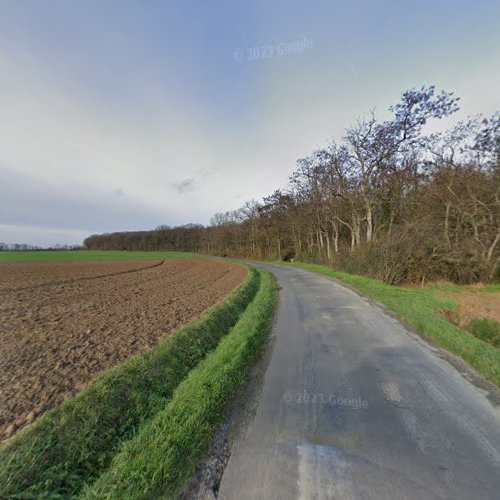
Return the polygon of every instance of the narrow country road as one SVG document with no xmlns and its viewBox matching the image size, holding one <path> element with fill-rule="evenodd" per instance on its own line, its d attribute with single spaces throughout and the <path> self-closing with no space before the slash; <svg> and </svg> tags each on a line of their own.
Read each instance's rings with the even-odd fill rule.
<svg viewBox="0 0 500 500">
<path fill-rule="evenodd" d="M 237 438 L 220 485 L 219 499 L 236 499 L 496 499 L 500 498 L 500 411 L 491 404 L 482 391 L 474 386 L 446 361 L 439 357 L 439 351 L 403 328 L 401 324 L 368 301 L 326 277 L 291 267 L 261 264 L 275 275 L 282 288 L 272 350 L 255 413 Z"/>
</svg>

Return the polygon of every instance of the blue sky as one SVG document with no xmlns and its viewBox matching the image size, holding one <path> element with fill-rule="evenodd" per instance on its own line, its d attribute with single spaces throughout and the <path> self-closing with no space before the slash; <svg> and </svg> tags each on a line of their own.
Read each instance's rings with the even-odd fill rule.
<svg viewBox="0 0 500 500">
<path fill-rule="evenodd" d="M 497 0 L 404 2 L 395 0 L 300 2 L 245 2 L 90 0 L 1 0 L 0 11 L 0 241 L 42 244 L 77 243 L 92 232 L 152 228 L 159 224 L 206 223 L 215 212 L 236 209 L 248 199 L 258 199 L 285 185 L 297 158 L 341 135 L 359 114 L 374 108 L 382 116 L 404 89 L 430 83 L 460 94 L 462 109 L 455 119 L 479 112 L 490 114 L 500 106 L 500 4 Z M 250 53 L 270 56 L 248 61 Z M 296 49 L 305 38 L 308 46 L 302 51 Z"/>
</svg>

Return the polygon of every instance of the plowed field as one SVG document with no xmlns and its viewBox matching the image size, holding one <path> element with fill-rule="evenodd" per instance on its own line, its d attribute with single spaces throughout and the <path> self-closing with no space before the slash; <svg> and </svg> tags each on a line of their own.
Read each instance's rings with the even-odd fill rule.
<svg viewBox="0 0 500 500">
<path fill-rule="evenodd" d="M 162 338 L 180 326 L 200 315 L 203 310 L 219 301 L 245 278 L 245 268 L 227 262 L 182 259 L 158 261 L 54 262 L 38 262 L 0 263 L 0 438 L 6 438 L 50 408 L 61 402 L 65 396 L 78 392 L 100 372 L 117 365 L 133 355 L 151 348 Z"/>
</svg>

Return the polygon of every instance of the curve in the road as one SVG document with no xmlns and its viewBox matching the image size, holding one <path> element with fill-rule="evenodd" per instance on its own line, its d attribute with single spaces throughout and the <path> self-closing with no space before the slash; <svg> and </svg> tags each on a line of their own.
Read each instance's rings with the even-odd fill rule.
<svg viewBox="0 0 500 500">
<path fill-rule="evenodd" d="M 473 385 L 439 355 L 439 351 L 407 330 L 397 321 L 367 300 L 326 277 L 292 267 L 261 264 L 276 275 L 282 290 L 271 356 L 254 417 L 236 440 L 220 485 L 219 499 L 312 499 L 316 498 L 365 499 L 498 499 L 500 494 L 500 414 L 483 392 Z"/>
</svg>

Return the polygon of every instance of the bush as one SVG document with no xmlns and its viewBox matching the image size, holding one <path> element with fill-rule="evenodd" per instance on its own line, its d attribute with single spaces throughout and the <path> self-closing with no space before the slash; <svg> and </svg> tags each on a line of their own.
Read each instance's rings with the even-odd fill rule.
<svg viewBox="0 0 500 500">
<path fill-rule="evenodd" d="M 469 324 L 469 330 L 474 336 L 491 344 L 496 347 L 500 347 L 500 322 L 493 319 L 485 318 L 478 318 L 472 320 Z"/>
</svg>

